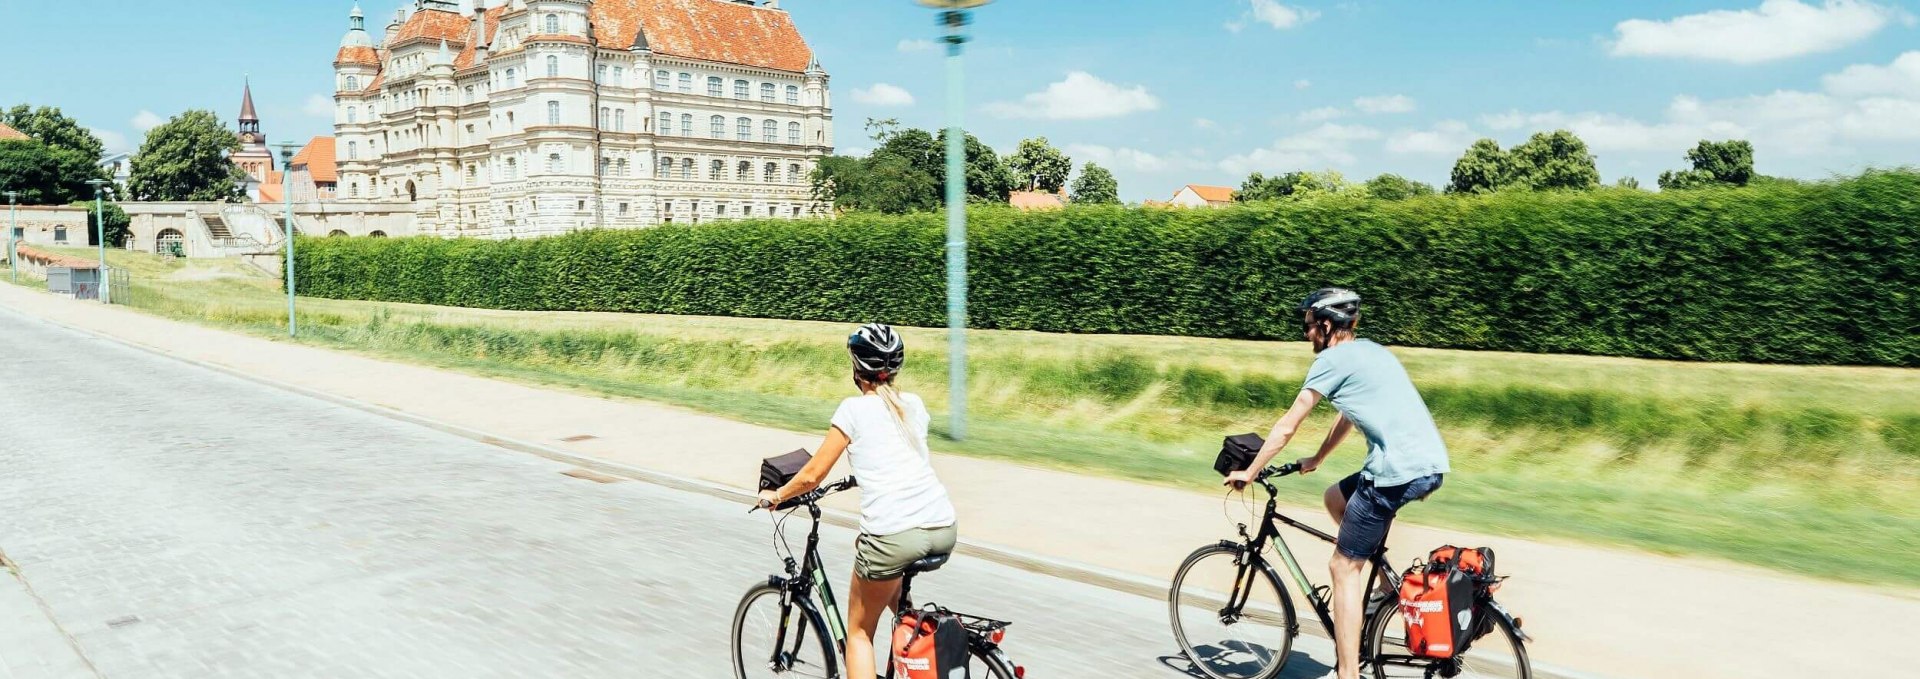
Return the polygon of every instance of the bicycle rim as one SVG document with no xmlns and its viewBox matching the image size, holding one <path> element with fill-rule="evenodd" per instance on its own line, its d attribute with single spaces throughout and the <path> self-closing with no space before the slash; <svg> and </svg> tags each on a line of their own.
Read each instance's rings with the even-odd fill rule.
<svg viewBox="0 0 1920 679">
<path fill-rule="evenodd" d="M 1005 658 L 1004 654 L 997 649 L 985 649 L 975 648 L 970 651 L 969 658 L 969 677 L 990 677 L 994 679 L 1017 679 L 1012 663 Z"/>
<path fill-rule="evenodd" d="M 1405 645 L 1403 618 L 1395 606 L 1378 611 L 1369 623 L 1363 653 L 1372 659 L 1372 675 L 1377 679 L 1428 679 L 1435 677 L 1470 679 L 1531 679 L 1530 666 L 1523 643 L 1504 619 L 1483 610 L 1475 625 L 1481 635 L 1469 643 L 1466 651 L 1449 660 L 1431 660 L 1414 657 Z"/>
<path fill-rule="evenodd" d="M 1169 595 L 1171 625 L 1178 644 L 1195 671 L 1211 679 L 1269 679 L 1278 676 L 1291 651 L 1295 614 L 1285 591 L 1266 568 L 1249 568 L 1243 580 L 1235 549 L 1217 546 L 1198 550 L 1185 561 L 1176 574 Z M 1235 591 L 1241 592 L 1245 602 L 1237 611 L 1225 610 Z"/>
<path fill-rule="evenodd" d="M 734 676 L 738 679 L 838 679 L 840 669 L 824 624 L 813 611 L 795 602 L 787 612 L 784 640 L 779 649 L 773 648 L 780 636 L 783 613 L 783 591 L 769 585 L 761 585 L 749 591 L 742 600 L 735 615 L 732 633 Z"/>
</svg>

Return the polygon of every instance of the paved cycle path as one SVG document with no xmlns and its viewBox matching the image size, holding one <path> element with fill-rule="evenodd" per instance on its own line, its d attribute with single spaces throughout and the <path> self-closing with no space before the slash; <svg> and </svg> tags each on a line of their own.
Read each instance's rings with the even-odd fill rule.
<svg viewBox="0 0 1920 679">
<path fill-rule="evenodd" d="M 729 620 L 740 594 L 775 568 L 770 518 L 724 500 L 632 481 L 605 483 L 564 475 L 569 466 L 274 389 L 0 311 L 0 433 L 0 548 L 17 567 L 17 578 L 0 571 L 0 677 L 724 677 Z M 1038 677 L 1180 677 L 1161 602 L 960 557 L 916 585 L 921 598 L 1016 621 L 1006 648 Z M 829 527 L 823 539 L 836 582 L 849 570 L 851 532 Z M 1315 676 L 1326 668 L 1303 655 L 1288 676 Z M 1325 642 L 1304 638 L 1297 649 L 1325 658 Z"/>
</svg>

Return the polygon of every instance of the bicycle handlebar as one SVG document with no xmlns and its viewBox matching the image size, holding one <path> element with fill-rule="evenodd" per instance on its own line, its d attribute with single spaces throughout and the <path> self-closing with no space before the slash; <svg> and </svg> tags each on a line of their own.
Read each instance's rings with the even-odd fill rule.
<svg viewBox="0 0 1920 679">
<path fill-rule="evenodd" d="M 1258 479 L 1263 481 L 1270 478 L 1287 476 L 1300 472 L 1301 468 L 1297 462 L 1292 462 L 1277 466 L 1269 466 L 1258 475 Z"/>
<path fill-rule="evenodd" d="M 858 486 L 857 479 L 851 475 L 842 479 L 819 487 L 806 493 L 790 498 L 779 505 L 769 508 L 772 511 L 804 506 L 813 504 L 827 496 Z M 748 511 L 751 513 L 761 508 L 757 500 L 755 506 Z"/>
</svg>

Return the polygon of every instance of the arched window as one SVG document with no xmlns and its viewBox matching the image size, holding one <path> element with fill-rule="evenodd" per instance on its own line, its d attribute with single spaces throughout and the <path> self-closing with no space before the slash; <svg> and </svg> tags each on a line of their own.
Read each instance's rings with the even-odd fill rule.
<svg viewBox="0 0 1920 679">
<path fill-rule="evenodd" d="M 665 91 L 669 89 L 669 83 L 670 73 L 665 70 L 657 70 L 655 74 L 655 90 Z"/>
<path fill-rule="evenodd" d="M 375 107 L 370 104 L 367 108 L 367 115 L 371 123 L 376 120 L 377 111 Z"/>
<path fill-rule="evenodd" d="M 358 182 L 351 182 L 349 189 L 349 198 L 358 198 L 359 190 L 359 186 Z"/>
<path fill-rule="evenodd" d="M 723 139 L 725 136 L 725 120 L 723 116 L 715 115 L 710 118 L 710 137 L 716 139 Z"/>
<path fill-rule="evenodd" d="M 745 80 L 734 80 L 734 98 L 741 100 L 745 100 L 749 98 L 749 83 Z"/>
<path fill-rule="evenodd" d="M 469 185 L 473 184 L 477 178 L 477 165 L 470 163 L 466 167 L 466 183 Z"/>
<path fill-rule="evenodd" d="M 625 158 L 621 158 L 616 161 L 616 172 L 617 176 L 624 177 L 629 176 L 629 161 Z"/>
<path fill-rule="evenodd" d="M 560 108 L 560 104 L 556 99 L 548 102 L 547 108 L 548 110 L 548 125 L 559 125 L 561 120 Z"/>
<path fill-rule="evenodd" d="M 736 172 L 736 180 L 742 182 L 751 181 L 752 166 L 750 161 L 739 161 Z"/>
<path fill-rule="evenodd" d="M 346 77 L 346 91 L 359 91 L 359 82 L 357 76 L 350 75 Z"/>
<path fill-rule="evenodd" d="M 670 157 L 662 157 L 658 162 L 656 166 L 656 176 L 659 178 L 671 178 L 674 164 L 674 159 Z"/>
<path fill-rule="evenodd" d="M 548 172 L 557 174 L 564 171 L 564 162 L 560 153 L 550 153 L 548 156 Z"/>
<path fill-rule="evenodd" d="M 464 103 L 473 103 L 475 100 L 475 88 L 472 86 L 466 86 L 464 89 Z"/>
<path fill-rule="evenodd" d="M 624 87 L 624 68 L 617 65 L 613 67 L 613 73 L 611 83 L 616 86 Z"/>
<path fill-rule="evenodd" d="M 505 168 L 505 179 L 517 179 L 517 158 L 510 157 L 506 159 Z"/>
<path fill-rule="evenodd" d="M 771 184 L 778 181 L 778 167 L 776 163 L 769 162 L 764 165 L 763 176 L 763 182 Z"/>
<path fill-rule="evenodd" d="M 787 85 L 785 88 L 785 95 L 786 103 L 790 105 L 799 105 L 799 88 L 795 85 Z"/>
<path fill-rule="evenodd" d="M 723 97 L 723 79 L 716 76 L 711 76 L 707 78 L 707 95 L 711 97 Z"/>
<path fill-rule="evenodd" d="M 595 84 L 605 84 L 608 76 L 608 65 L 602 64 L 598 66 L 595 75 Z"/>
<path fill-rule="evenodd" d="M 347 123 L 352 124 L 357 122 L 357 109 L 355 108 L 349 107 L 347 111 Z"/>
<path fill-rule="evenodd" d="M 684 160 L 680 169 L 680 178 L 684 180 L 694 179 L 695 168 L 696 162 L 692 157 Z"/>
<path fill-rule="evenodd" d="M 672 117 L 670 113 L 666 112 L 660 112 L 658 119 L 658 134 L 663 135 L 670 135 L 672 131 Z"/>
<path fill-rule="evenodd" d="M 787 171 L 787 182 L 791 184 L 796 184 L 800 183 L 800 164 L 789 164 Z"/>
<path fill-rule="evenodd" d="M 506 88 L 513 88 L 517 86 L 516 70 L 512 68 L 508 68 L 505 73 Z"/>
<path fill-rule="evenodd" d="M 788 125 L 788 143 L 796 145 L 801 144 L 802 130 L 800 122 L 790 122 Z"/>
<path fill-rule="evenodd" d="M 681 114 L 680 119 L 680 135 L 689 137 L 693 136 L 693 118 L 691 114 Z"/>
<path fill-rule="evenodd" d="M 612 125 L 612 109 L 608 107 L 603 107 L 600 110 L 599 120 L 601 129 L 610 129 Z"/>
<path fill-rule="evenodd" d="M 678 74 L 677 79 L 677 91 L 681 93 L 691 93 L 692 83 L 692 74 L 683 72 Z"/>
<path fill-rule="evenodd" d="M 772 83 L 762 83 L 760 86 L 760 98 L 763 103 L 775 103 L 775 92 L 776 86 Z"/>
<path fill-rule="evenodd" d="M 546 65 L 547 77 L 552 78 L 557 78 L 560 74 L 559 60 L 557 56 L 549 55 L 545 59 Z"/>
<path fill-rule="evenodd" d="M 763 120 L 762 131 L 763 141 L 767 143 L 777 143 L 779 130 L 777 121 L 771 119 Z"/>
<path fill-rule="evenodd" d="M 605 177 L 607 176 L 611 176 L 612 162 L 611 158 L 602 156 L 598 168 L 599 176 Z"/>
<path fill-rule="evenodd" d="M 547 14 L 545 17 L 545 32 L 549 34 L 560 34 L 560 24 L 558 14 Z"/>
<path fill-rule="evenodd" d="M 624 132 L 624 119 L 625 121 L 624 109 L 617 109 L 614 113 L 614 130 L 617 132 Z"/>
<path fill-rule="evenodd" d="M 348 160 L 357 160 L 357 142 L 349 141 L 348 144 Z"/>
<path fill-rule="evenodd" d="M 710 168 L 709 179 L 715 181 L 719 181 L 724 179 L 725 167 L 725 162 L 717 159 L 711 161 Z"/>
<path fill-rule="evenodd" d="M 752 122 L 749 118 L 741 117 L 736 120 L 736 139 L 742 141 L 751 141 L 752 137 Z"/>
</svg>

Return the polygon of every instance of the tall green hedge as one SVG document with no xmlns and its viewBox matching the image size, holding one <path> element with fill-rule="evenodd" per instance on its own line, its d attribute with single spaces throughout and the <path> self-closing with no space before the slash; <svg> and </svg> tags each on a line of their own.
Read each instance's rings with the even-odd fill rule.
<svg viewBox="0 0 1920 679">
<path fill-rule="evenodd" d="M 1093 333 L 1130 333 L 1290 339 L 1298 337 L 1298 319 L 1290 310 L 1308 290 L 1329 284 L 1351 287 L 1365 295 L 1363 333 L 1387 343 L 1417 346 L 1729 361 L 1920 366 L 1920 172 L 1885 171 L 1822 183 L 1659 193 L 1617 190 L 1428 197 L 1394 202 L 1341 198 L 1199 210 L 1078 207 L 1038 213 L 976 208 L 970 211 L 971 320 L 973 327 Z M 855 214 L 832 220 L 742 222 L 581 233 L 538 240 L 302 239 L 297 270 L 301 292 L 316 296 L 511 309 L 622 311 L 938 325 L 944 323 L 943 225 L 938 214 L 895 216 Z"/>
</svg>

